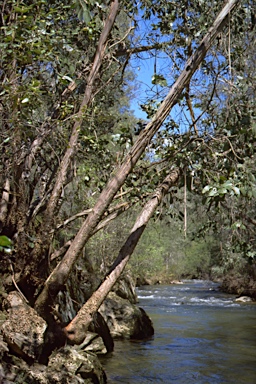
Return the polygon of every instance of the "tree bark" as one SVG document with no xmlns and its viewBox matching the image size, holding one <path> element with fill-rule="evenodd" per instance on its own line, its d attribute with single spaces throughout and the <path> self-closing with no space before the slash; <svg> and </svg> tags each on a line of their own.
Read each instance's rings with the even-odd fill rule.
<svg viewBox="0 0 256 384">
<path fill-rule="evenodd" d="M 42 258 L 44 255 L 43 248 L 47 253 L 51 239 L 49 235 L 54 224 L 54 218 L 55 218 L 59 200 L 67 178 L 67 175 L 71 160 L 76 151 L 80 130 L 84 117 L 84 113 L 92 101 L 94 83 L 99 71 L 107 44 L 107 40 L 114 24 L 114 22 L 118 12 L 119 4 L 119 0 L 113 0 L 110 7 L 110 12 L 108 17 L 105 22 L 103 30 L 100 36 L 92 67 L 87 80 L 87 83 L 83 99 L 78 112 L 76 118 L 65 154 L 64 155 L 60 164 L 53 189 L 46 208 L 41 226 L 41 230 L 38 236 L 38 240 L 34 247 L 32 255 L 32 261 L 25 271 L 25 275 L 29 275 L 34 272 L 35 267 L 38 263 L 38 257 Z"/>
<path fill-rule="evenodd" d="M 90 104 L 93 94 L 93 86 L 99 71 L 107 44 L 107 40 L 114 24 L 118 11 L 119 4 L 118 0 L 113 0 L 113 1 L 110 7 L 110 12 L 108 17 L 105 22 L 105 24 L 99 40 L 92 67 L 87 80 L 87 83 L 83 99 L 78 112 L 76 116 L 76 120 L 74 124 L 68 147 L 60 165 L 53 190 L 46 209 L 45 215 L 47 218 L 47 222 L 51 224 L 53 220 L 58 202 L 60 196 L 67 176 L 67 171 L 69 167 L 71 159 L 75 152 L 82 122 L 84 117 L 84 113 L 86 109 Z"/>
<path fill-rule="evenodd" d="M 137 219 L 133 227 L 129 236 L 120 251 L 118 256 L 105 279 L 98 289 L 93 294 L 90 298 L 79 311 L 74 319 L 65 327 L 64 331 L 71 342 L 75 344 L 79 344 L 84 340 L 87 329 L 93 318 L 93 317 L 123 271 L 133 252 L 147 224 L 164 197 L 168 192 L 171 186 L 173 186 L 178 180 L 180 173 L 179 169 L 173 169 L 170 173 L 156 190 L 153 196 L 146 204 Z"/>
<path fill-rule="evenodd" d="M 52 302 L 63 285 L 66 281 L 72 268 L 93 230 L 98 224 L 102 216 L 117 192 L 123 184 L 139 159 L 147 146 L 164 121 L 179 98 L 183 90 L 189 83 L 192 76 L 202 61 L 217 35 L 221 32 L 228 19 L 228 15 L 239 2 L 238 0 L 230 0 L 225 5 L 199 46 L 187 62 L 179 77 L 170 90 L 168 94 L 151 121 L 140 134 L 137 140 L 125 158 L 124 161 L 107 184 L 100 195 L 92 211 L 82 225 L 75 238 L 62 260 L 51 274 L 45 283 L 44 289 L 37 299 L 35 307 L 42 316 L 47 312 L 47 308 Z"/>
<path fill-rule="evenodd" d="M 2 196 L 0 202 L 0 231 L 1 231 L 5 224 L 8 211 L 8 206 L 10 195 L 10 181 L 8 177 L 5 182 L 4 187 L 2 194 Z"/>
</svg>

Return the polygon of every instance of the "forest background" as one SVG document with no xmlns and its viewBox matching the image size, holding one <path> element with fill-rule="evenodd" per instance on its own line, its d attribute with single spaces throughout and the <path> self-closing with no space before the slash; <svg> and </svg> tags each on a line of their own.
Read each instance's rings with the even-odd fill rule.
<svg viewBox="0 0 256 384">
<path fill-rule="evenodd" d="M 53 300 L 66 283 L 79 258 L 83 259 L 89 273 L 102 280 L 124 260 L 128 248 L 129 258 L 135 249 L 128 268 L 135 278 L 141 276 L 163 281 L 180 278 L 206 278 L 226 280 L 226 287 L 239 293 L 255 294 L 255 137 L 256 133 L 255 108 L 255 6 L 253 1 L 208 2 L 201 0 L 193 2 L 183 1 L 99 2 L 93 1 L 25 1 L 5 0 L 1 10 L 0 108 L 1 130 L 1 186 L 0 237 L 3 290 L 14 283 L 43 317 L 47 318 Z M 140 74 L 147 59 L 154 67 L 146 92 L 140 91 Z M 144 119 L 136 117 L 130 103 L 139 96 L 141 110 L 146 114 Z M 154 198 L 156 203 L 144 221 L 145 214 Z"/>
</svg>

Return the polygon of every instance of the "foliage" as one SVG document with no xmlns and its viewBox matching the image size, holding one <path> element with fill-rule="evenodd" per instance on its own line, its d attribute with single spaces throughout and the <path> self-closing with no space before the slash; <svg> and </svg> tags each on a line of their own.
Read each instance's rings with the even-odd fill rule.
<svg viewBox="0 0 256 384">
<path fill-rule="evenodd" d="M 4 251 L 6 253 L 11 253 L 12 251 L 12 243 L 11 239 L 10 239 L 6 236 L 0 236 L 0 252 Z"/>
<path fill-rule="evenodd" d="M 94 85 L 91 104 L 83 108 L 78 143 L 75 147 L 67 176 L 61 187 L 62 194 L 54 208 L 54 222 L 50 231 L 45 230 L 48 203 L 53 192 L 60 165 L 70 145 L 71 131 L 77 121 L 97 45 L 111 2 L 91 1 L 24 1 L 6 0 L 1 10 L 0 111 L 2 153 L 0 167 L 0 179 L 2 190 L 3 215 L 1 219 L 1 234 L 13 240 L 14 245 L 12 254 L 15 272 L 25 273 L 27 266 L 33 264 L 30 258 L 38 252 L 39 263 L 35 262 L 32 280 L 33 289 L 38 291 L 58 259 L 48 267 L 51 252 L 61 249 L 76 234 L 106 183 L 120 165 L 144 126 L 136 125 L 137 120 L 130 111 L 129 104 L 134 92 L 134 75 L 130 65 L 132 55 L 139 59 L 154 58 L 154 70 L 152 74 L 152 88 L 140 102 L 150 118 L 163 99 L 169 86 L 173 83 L 214 18 L 223 2 L 217 1 L 209 7 L 209 2 L 188 2 L 142 1 L 139 10 L 134 2 L 122 2 L 119 14 L 106 44 L 107 48 Z M 171 224 L 169 232 L 163 230 L 162 223 L 156 221 L 149 230 L 135 256 L 133 267 L 136 272 L 145 267 L 152 275 L 172 267 L 178 275 L 203 274 L 210 270 L 212 263 L 209 247 L 214 234 L 222 234 L 224 243 L 253 258 L 255 249 L 254 239 L 255 157 L 255 83 L 253 44 L 254 29 L 252 3 L 244 1 L 236 12 L 182 95 L 164 125 L 148 146 L 145 156 L 136 165 L 103 219 L 121 202 L 142 204 L 174 165 L 187 172 L 186 184 L 198 205 L 197 196 L 204 195 L 203 202 L 208 212 L 202 225 L 210 233 L 207 247 L 203 241 L 194 240 L 188 249 L 189 238 L 185 240 L 174 218 L 182 218 L 182 197 L 172 191 L 157 214 L 157 221 L 166 216 Z M 91 238 L 86 250 L 95 267 L 108 267 L 132 224 L 133 213 L 117 220 L 103 231 Z M 183 176 L 176 189 L 183 191 L 185 180 Z M 172 210 L 174 202 L 180 206 L 175 215 Z M 25 279 L 21 284 L 22 288 L 28 285 Z M 162 55 L 166 58 L 164 62 L 158 59 Z M 75 219 L 63 224 L 74 215 Z M 205 270 L 200 270 L 204 260 Z"/>
<path fill-rule="evenodd" d="M 1 22 L 1 59 L 0 63 L 1 91 L 0 117 L 2 126 L 1 137 L 2 154 L 0 167 L 2 191 L 9 195 L 6 216 L 1 218 L 1 229 L 3 234 L 15 239 L 16 245 L 13 256 L 17 262 L 16 268 L 22 269 L 26 266 L 28 256 L 37 241 L 45 242 L 46 234 L 40 234 L 40 227 L 50 194 L 53 188 L 60 160 L 67 147 L 72 125 L 76 120 L 76 116 L 86 84 L 86 80 L 104 19 L 108 12 L 108 4 L 99 2 L 82 2 L 78 1 L 66 2 L 52 1 L 26 2 L 6 1 L 2 7 Z M 121 83 L 127 77 L 118 70 L 122 66 L 109 55 L 101 67 L 101 77 L 95 85 L 93 106 L 84 111 L 84 120 L 75 159 L 73 159 L 57 210 L 56 224 L 89 205 L 91 195 L 99 192 L 116 165 L 117 157 L 121 160 L 126 148 L 125 135 L 130 135 L 131 126 L 134 121 L 128 109 L 129 101 L 129 88 Z M 77 226 L 64 235 L 57 230 L 52 241 L 53 247 L 63 244 L 63 237 L 67 240 L 74 235 Z M 112 35 L 113 41 L 118 40 L 127 26 L 127 21 L 120 14 L 120 21 Z M 113 134 L 118 134 L 122 128 L 123 139 L 118 144 L 119 154 L 113 139 Z M 4 189 L 5 183 L 9 184 L 8 190 Z M 109 83 L 108 88 L 104 87 L 105 83 Z"/>
<path fill-rule="evenodd" d="M 207 205 L 211 217 L 204 229 L 214 230 L 217 237 L 222 232 L 226 234 L 222 241 L 232 250 L 250 259 L 255 256 L 255 212 L 253 207 L 255 199 L 255 121 L 255 43 L 255 24 L 254 9 L 251 2 L 243 2 L 229 24 L 212 49 L 191 81 L 171 116 L 167 120 L 164 127 L 156 136 L 150 147 L 156 162 L 161 163 L 162 169 L 172 162 L 187 170 L 187 188 L 195 194 L 203 195 L 202 203 Z M 162 64 L 166 68 L 173 68 L 172 74 L 161 72 L 167 83 L 174 81 L 178 71 L 198 42 L 198 38 L 210 22 L 211 12 L 207 15 L 203 12 L 208 3 L 199 1 L 176 7 L 175 3 L 154 2 L 152 7 L 145 14 L 151 27 L 158 36 L 158 43 L 155 56 L 155 67 Z M 151 116 L 155 107 L 162 99 L 165 93 L 165 87 L 154 86 L 151 90 L 151 94 L 143 109 Z M 165 32 L 170 38 L 172 51 L 161 37 Z M 165 61 L 159 59 L 161 48 L 165 55 Z M 219 5 L 215 2 L 211 11 Z M 148 2 L 144 1 L 143 6 L 147 7 Z M 173 50 L 173 43 L 177 49 Z M 167 67 L 167 62 L 172 63 Z"/>
</svg>

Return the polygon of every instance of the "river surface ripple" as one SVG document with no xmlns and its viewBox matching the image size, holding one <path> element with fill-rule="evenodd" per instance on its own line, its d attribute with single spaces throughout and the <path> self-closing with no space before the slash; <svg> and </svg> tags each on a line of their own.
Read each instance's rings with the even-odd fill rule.
<svg viewBox="0 0 256 384">
<path fill-rule="evenodd" d="M 211 282 L 201 281 L 185 281 L 183 285 L 155 286 L 145 286 L 137 290 L 139 301 L 138 305 L 144 309 L 153 321 L 155 332 L 153 339 L 143 342 L 115 341 L 115 350 L 112 355 L 102 360 L 103 365 L 108 377 L 108 384 L 124 383 L 129 384 L 167 383 L 186 384 L 218 384 L 222 383 L 237 384 L 256 384 L 256 304 L 241 304 L 234 302 L 235 297 L 218 291 L 217 285 Z"/>
</svg>

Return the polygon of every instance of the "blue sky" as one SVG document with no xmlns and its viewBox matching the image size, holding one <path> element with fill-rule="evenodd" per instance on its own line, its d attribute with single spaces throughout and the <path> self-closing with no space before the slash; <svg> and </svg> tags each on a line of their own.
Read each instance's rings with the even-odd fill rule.
<svg viewBox="0 0 256 384">
<path fill-rule="evenodd" d="M 139 83 L 139 89 L 135 91 L 135 96 L 131 103 L 131 109 L 134 110 L 135 116 L 142 119 L 147 119 L 147 114 L 143 111 L 141 109 L 139 105 L 142 104 L 146 97 L 147 92 L 149 91 L 152 86 L 151 79 L 154 72 L 154 63 L 152 59 L 144 60 L 139 61 L 138 59 L 132 61 L 132 67 L 135 74 L 137 78 L 137 82 Z"/>
<path fill-rule="evenodd" d="M 157 97 L 159 101 L 163 99 L 169 91 L 171 86 L 173 82 L 173 77 L 170 73 L 170 66 L 171 60 L 166 58 L 162 52 L 160 58 L 158 55 L 156 63 L 154 57 L 150 58 L 150 57 L 140 59 L 136 58 L 131 61 L 131 67 L 136 76 L 136 81 L 138 84 L 138 89 L 136 89 L 134 93 L 134 97 L 131 102 L 131 109 L 133 110 L 136 117 L 144 120 L 148 120 L 145 112 L 140 109 L 140 104 L 144 104 L 146 100 L 154 95 L 158 92 L 161 94 Z M 156 74 L 163 74 L 167 80 L 168 86 L 163 88 L 158 85 L 152 85 L 152 77 L 154 74 L 156 68 Z M 180 108 L 177 106 L 175 106 L 170 113 L 175 121 L 178 114 L 180 114 Z"/>
<path fill-rule="evenodd" d="M 157 57 L 157 61 L 155 63 L 155 58 L 146 57 L 141 59 L 136 58 L 131 61 L 132 72 L 136 75 L 136 82 L 138 85 L 138 89 L 135 90 L 133 99 L 131 102 L 131 109 L 134 110 L 135 116 L 142 119 L 147 119 L 147 114 L 140 109 L 140 104 L 144 104 L 146 100 L 154 95 L 158 92 L 162 95 L 157 97 L 159 99 L 163 98 L 169 90 L 169 86 L 163 95 L 163 88 L 158 85 L 152 85 L 152 77 L 154 74 L 156 68 L 156 74 L 161 74 L 165 76 L 168 83 L 168 72 L 161 70 L 162 67 L 166 67 L 167 63 L 167 57 Z"/>
<path fill-rule="evenodd" d="M 166 76 L 166 67 L 170 60 L 163 51 L 149 51 L 147 52 L 141 52 L 133 57 L 130 63 L 131 70 L 135 75 L 139 88 L 135 92 L 135 96 L 131 103 L 131 109 L 134 110 L 136 117 L 143 119 L 147 119 L 147 114 L 141 110 L 139 104 L 143 104 L 149 96 L 152 96 L 160 87 L 152 84 L 152 77 L 155 71 L 158 75 L 160 73 Z M 139 44 L 146 46 L 152 44 L 152 41 L 148 40 L 148 35 L 153 30 L 151 25 L 154 21 L 157 22 L 157 18 L 152 16 L 150 20 L 146 20 L 142 19 L 139 12 L 137 23 L 139 27 L 134 36 L 135 40 L 139 37 Z M 154 38 L 154 42 L 164 40 L 164 36 L 158 37 L 157 30 Z M 165 68 L 164 73 L 160 69 Z M 136 40 L 134 44 L 137 44 Z"/>
</svg>

